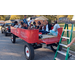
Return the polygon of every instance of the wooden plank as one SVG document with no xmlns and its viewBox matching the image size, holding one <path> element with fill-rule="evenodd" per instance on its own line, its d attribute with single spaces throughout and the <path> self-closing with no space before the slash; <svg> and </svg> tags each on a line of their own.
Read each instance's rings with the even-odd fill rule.
<svg viewBox="0 0 75 75">
<path fill-rule="evenodd" d="M 42 35 L 42 38 L 40 39 L 45 39 L 49 38 L 58 37 L 56 36 L 51 35 L 46 34 Z"/>
</svg>

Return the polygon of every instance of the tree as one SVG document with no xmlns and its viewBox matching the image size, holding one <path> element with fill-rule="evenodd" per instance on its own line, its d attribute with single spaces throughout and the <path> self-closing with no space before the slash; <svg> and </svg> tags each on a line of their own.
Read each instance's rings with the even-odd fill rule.
<svg viewBox="0 0 75 75">
<path fill-rule="evenodd" d="M 11 15 L 10 18 L 10 20 L 19 19 L 23 19 L 24 17 L 24 15 Z"/>
<path fill-rule="evenodd" d="M 68 17 L 68 15 L 56 15 L 57 20 L 62 17 Z"/>
<path fill-rule="evenodd" d="M 5 20 L 9 20 L 10 19 L 10 15 L 5 15 Z"/>
<path fill-rule="evenodd" d="M 68 15 L 67 19 L 68 17 L 70 21 L 71 19 L 72 21 L 73 15 Z"/>
<path fill-rule="evenodd" d="M 50 24 L 52 20 L 53 21 L 57 20 L 56 15 L 42 15 L 49 19 Z"/>
<path fill-rule="evenodd" d="M 5 15 L 0 15 L 0 20 L 5 20 Z"/>
</svg>

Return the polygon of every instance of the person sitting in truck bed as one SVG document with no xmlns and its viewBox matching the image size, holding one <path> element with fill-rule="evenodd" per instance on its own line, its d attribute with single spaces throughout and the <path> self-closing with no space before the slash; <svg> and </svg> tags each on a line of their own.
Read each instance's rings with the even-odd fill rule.
<svg viewBox="0 0 75 75">
<path fill-rule="evenodd" d="M 45 34 L 50 33 L 44 30 L 42 30 L 42 28 L 44 25 L 40 23 L 42 22 L 38 21 L 38 24 L 37 29 L 39 29 L 39 32 L 43 33 L 41 34 Z"/>
<path fill-rule="evenodd" d="M 22 28 L 24 23 L 22 22 L 21 21 L 19 28 Z"/>
<path fill-rule="evenodd" d="M 58 25 L 56 20 L 54 23 L 55 23 L 53 28 L 54 29 L 50 30 L 50 34 L 54 35 L 55 36 L 59 35 L 58 34 L 58 30 L 56 29 L 60 28 L 59 23 Z"/>
<path fill-rule="evenodd" d="M 23 23 L 23 26 L 21 28 L 25 29 L 29 29 L 27 27 L 27 24 Z"/>
<path fill-rule="evenodd" d="M 37 28 L 35 20 L 33 23 L 33 27 L 36 29 Z"/>
<path fill-rule="evenodd" d="M 13 27 L 18 28 L 19 28 L 19 26 L 17 21 L 14 22 L 15 26 Z"/>
</svg>

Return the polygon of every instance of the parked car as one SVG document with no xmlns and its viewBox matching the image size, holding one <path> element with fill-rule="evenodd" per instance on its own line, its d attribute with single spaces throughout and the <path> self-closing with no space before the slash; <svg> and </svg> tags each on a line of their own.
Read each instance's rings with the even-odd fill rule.
<svg viewBox="0 0 75 75">
<path fill-rule="evenodd" d="M 2 24 L 4 23 L 0 23 L 0 26 L 4 25 Z"/>
<path fill-rule="evenodd" d="M 5 34 L 6 37 L 8 33 L 9 34 L 11 35 L 11 31 L 10 26 L 13 26 L 13 23 L 6 23 L 2 25 L 1 29 L 1 33 L 3 33 Z"/>
</svg>

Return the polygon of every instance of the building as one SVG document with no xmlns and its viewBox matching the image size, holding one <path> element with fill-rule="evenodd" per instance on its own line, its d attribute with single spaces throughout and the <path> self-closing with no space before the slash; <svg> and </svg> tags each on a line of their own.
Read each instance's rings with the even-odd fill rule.
<svg viewBox="0 0 75 75">
<path fill-rule="evenodd" d="M 66 22 L 70 20 L 66 17 L 60 17 L 58 20 L 58 22 Z"/>
<path fill-rule="evenodd" d="M 38 17 L 32 17 L 32 20 L 36 22 L 36 25 L 38 25 L 37 22 L 40 21 L 42 25 L 43 24 L 46 25 L 46 21 L 48 20 L 46 17 L 42 16 Z M 28 22 L 30 21 L 30 17 L 27 18 Z"/>
<path fill-rule="evenodd" d="M 35 20 L 37 26 L 37 22 L 40 21 L 42 25 L 43 24 L 46 25 L 46 21 L 49 20 L 45 17 L 43 16 L 39 16 L 41 17 L 37 17 Z"/>
</svg>

